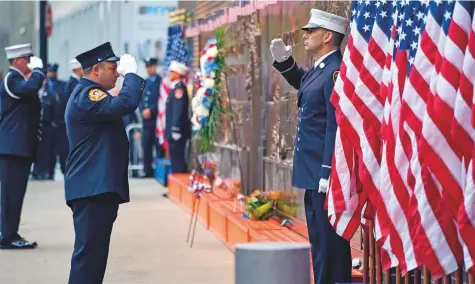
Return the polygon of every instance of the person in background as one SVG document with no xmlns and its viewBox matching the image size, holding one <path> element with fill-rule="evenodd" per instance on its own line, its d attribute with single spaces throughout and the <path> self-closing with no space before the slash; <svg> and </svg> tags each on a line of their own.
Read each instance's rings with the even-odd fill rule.
<svg viewBox="0 0 475 284">
<path fill-rule="evenodd" d="M 41 107 L 40 121 L 41 123 L 40 129 L 42 136 L 37 145 L 36 158 L 33 169 L 32 178 L 34 180 L 53 180 L 53 172 L 51 168 L 53 156 L 53 145 L 54 129 L 52 125 L 53 119 L 53 101 L 54 99 L 52 95 L 48 93 L 46 86 L 46 79 L 45 77 L 41 88 L 38 93 L 40 99 Z"/>
<path fill-rule="evenodd" d="M 173 173 L 187 173 L 187 162 L 185 156 L 187 140 L 191 137 L 191 121 L 188 113 L 189 99 L 186 86 L 183 81 L 188 72 L 188 67 L 184 64 L 176 61 L 172 61 L 169 68 L 168 77 L 171 82 L 172 90 L 169 95 L 166 102 L 165 137 L 168 143 L 171 166 Z"/>
<path fill-rule="evenodd" d="M 69 67 L 72 73 L 66 85 L 65 84 L 65 89 L 64 93 L 68 95 L 68 98 L 78 83 L 80 78 L 83 76 L 83 71 L 82 67 L 78 61 L 75 58 L 69 61 Z"/>
<path fill-rule="evenodd" d="M 339 70 L 342 59 L 340 47 L 349 23 L 348 19 L 312 8 L 310 15 L 310 19 L 307 25 L 302 27 L 305 51 L 316 61 L 309 71 L 305 71 L 299 67 L 291 55 L 292 47 L 285 45 L 282 39 L 273 39 L 270 48 L 274 61 L 273 65 L 298 92 L 298 121 L 295 141 L 292 186 L 298 188 L 306 189 L 304 199 L 305 209 L 309 238 L 312 248 L 312 259 L 315 284 L 350 283 L 352 266 L 350 246 L 349 242 L 336 233 L 329 221 L 327 212 L 324 207 L 334 148 L 337 126 L 334 107 L 331 103 L 330 99 Z"/>
<path fill-rule="evenodd" d="M 164 152 L 156 137 L 155 130 L 157 120 L 158 106 L 158 102 L 160 90 L 160 86 L 162 78 L 157 73 L 157 58 L 146 58 L 145 61 L 146 70 L 149 77 L 146 80 L 146 86 L 139 105 L 139 109 L 142 119 L 142 123 L 143 127 L 142 132 L 142 143 L 143 155 L 144 177 L 154 177 L 153 165 L 154 161 L 153 152 L 154 147 L 156 151 L 156 156 L 161 158 L 164 156 Z"/>
<path fill-rule="evenodd" d="M 52 123 L 53 131 L 51 159 L 51 163 L 49 167 L 49 172 L 54 179 L 54 172 L 58 157 L 60 164 L 63 175 L 65 172 L 65 167 L 68 150 L 68 144 L 64 119 L 65 107 L 69 97 L 69 94 L 65 93 L 66 82 L 57 79 L 58 64 L 51 64 L 48 68 L 46 87 L 46 91 L 51 97 L 53 103 L 52 107 L 53 111 Z"/>
<path fill-rule="evenodd" d="M 35 156 L 37 141 L 40 137 L 39 127 L 41 107 L 38 92 L 41 87 L 45 77 L 42 59 L 33 56 L 31 44 L 21 44 L 5 48 L 7 58 L 10 64 L 9 70 L 0 86 L 0 212 L 0 249 L 31 249 L 37 247 L 37 243 L 25 240 L 18 233 L 23 202 L 26 191 L 31 166 Z M 28 79 L 24 76 L 31 71 L 31 75 Z"/>
<path fill-rule="evenodd" d="M 130 201 L 128 179 L 127 174 L 129 145 L 122 118 L 137 109 L 145 84 L 144 80 L 136 74 L 138 68 L 135 58 L 127 54 L 122 56 L 119 63 L 110 43 L 107 42 L 76 56 L 84 70 L 84 75 L 73 91 L 67 104 L 65 116 L 68 138 L 71 150 L 68 157 L 65 178 L 65 194 L 66 202 L 73 212 L 75 236 L 74 251 L 72 255 L 69 284 L 102 284 L 107 263 L 111 233 L 118 213 L 119 205 Z M 112 96 L 108 91 L 114 88 L 119 75 L 124 76 L 123 86 L 117 96 Z"/>
</svg>

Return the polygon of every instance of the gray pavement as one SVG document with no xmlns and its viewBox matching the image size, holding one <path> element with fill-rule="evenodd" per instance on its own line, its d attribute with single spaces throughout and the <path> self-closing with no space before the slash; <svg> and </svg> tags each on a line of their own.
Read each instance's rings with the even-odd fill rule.
<svg viewBox="0 0 475 284">
<path fill-rule="evenodd" d="M 147 180 L 130 180 L 131 190 L 131 202 L 120 206 L 118 215 L 112 235 L 109 260 L 104 283 L 109 284 L 163 284 L 199 283 L 206 284 L 234 284 L 234 255 L 208 231 L 198 223 L 194 246 L 191 250 L 185 240 L 188 227 L 189 215 L 171 201 L 161 196 L 163 190 L 155 180 Z M 0 284 L 67 284 L 74 238 L 71 212 L 64 202 L 63 181 L 43 182 L 36 181 L 29 183 L 24 205 L 20 229 L 20 234 L 29 240 L 36 240 L 40 244 L 36 250 L 24 251 L 0 251 Z"/>
</svg>

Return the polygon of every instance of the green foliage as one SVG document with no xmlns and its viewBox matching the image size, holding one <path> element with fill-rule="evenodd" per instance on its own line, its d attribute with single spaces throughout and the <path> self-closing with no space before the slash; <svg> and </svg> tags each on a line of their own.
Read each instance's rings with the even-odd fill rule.
<svg viewBox="0 0 475 284">
<path fill-rule="evenodd" d="M 220 117 L 222 114 L 227 115 L 231 115 L 228 109 L 225 108 L 220 98 L 222 85 L 221 78 L 222 73 L 225 72 L 226 68 L 225 56 L 223 52 L 227 46 L 228 43 L 225 28 L 218 28 L 216 31 L 216 37 L 218 53 L 215 60 L 218 67 L 215 72 L 214 85 L 213 91 L 210 97 L 210 101 L 213 105 L 210 110 L 207 124 L 200 129 L 193 137 L 193 142 L 198 145 L 198 149 L 200 153 L 204 153 L 213 151 L 216 133 L 220 125 Z"/>
</svg>

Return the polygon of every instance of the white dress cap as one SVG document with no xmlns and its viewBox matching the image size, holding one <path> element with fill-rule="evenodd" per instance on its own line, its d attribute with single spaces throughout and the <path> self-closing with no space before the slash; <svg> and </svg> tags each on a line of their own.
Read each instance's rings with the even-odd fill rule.
<svg viewBox="0 0 475 284">
<path fill-rule="evenodd" d="M 185 64 L 173 60 L 170 64 L 169 71 L 173 71 L 183 76 L 185 76 L 188 72 L 188 68 Z"/>
<path fill-rule="evenodd" d="M 77 69 L 82 68 L 81 64 L 75 59 L 73 59 L 69 61 L 69 65 L 71 70 L 73 70 Z"/>
<path fill-rule="evenodd" d="M 349 24 L 349 19 L 332 14 L 321 10 L 315 9 L 311 9 L 310 16 L 310 20 L 306 26 L 302 27 L 302 30 L 305 30 L 319 28 L 323 28 L 345 35 Z"/>
<path fill-rule="evenodd" d="M 5 48 L 7 59 L 11 59 L 23 57 L 28 57 L 33 55 L 32 48 L 31 44 L 27 43 L 28 44 L 22 44 L 10 46 Z"/>
</svg>

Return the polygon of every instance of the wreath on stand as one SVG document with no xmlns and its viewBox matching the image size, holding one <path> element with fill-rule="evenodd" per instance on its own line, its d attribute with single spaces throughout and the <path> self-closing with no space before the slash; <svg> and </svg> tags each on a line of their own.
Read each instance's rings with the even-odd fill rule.
<svg viewBox="0 0 475 284">
<path fill-rule="evenodd" d="M 192 141 L 197 146 L 198 154 L 205 155 L 213 150 L 217 130 L 220 125 L 220 117 L 222 114 L 229 115 L 230 113 L 225 107 L 221 100 L 222 76 L 226 68 L 224 50 L 227 44 L 225 28 L 218 28 L 214 37 L 209 39 L 201 52 L 200 63 L 200 68 L 196 73 L 196 92 L 191 102 L 192 110 L 192 117 L 191 117 L 193 136 Z M 215 176 L 215 169 L 206 168 L 206 157 L 203 162 L 198 161 L 199 172 L 193 171 L 190 179 L 192 183 L 190 190 L 192 190 L 195 196 L 199 196 L 204 190 L 211 191 L 211 185 L 213 185 Z"/>
<path fill-rule="evenodd" d="M 200 63 L 200 69 L 196 74 L 196 92 L 191 102 L 192 110 L 192 115 L 191 119 L 193 135 L 192 142 L 197 146 L 198 154 L 205 155 L 203 161 L 197 158 L 198 171 L 192 171 L 190 178 L 190 184 L 189 189 L 195 198 L 193 205 L 187 240 L 188 242 L 193 222 L 194 224 L 191 234 L 191 241 L 190 246 L 192 247 L 199 209 L 201 197 L 204 192 L 211 192 L 215 177 L 216 168 L 210 165 L 206 160 L 206 154 L 213 150 L 217 130 L 220 124 L 220 116 L 223 114 L 229 115 L 229 111 L 225 108 L 220 99 L 221 87 L 221 76 L 226 69 L 225 58 L 223 51 L 226 43 L 226 34 L 224 28 L 217 28 L 215 37 L 210 38 L 201 52 Z"/>
</svg>

